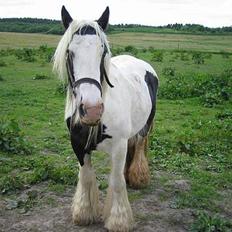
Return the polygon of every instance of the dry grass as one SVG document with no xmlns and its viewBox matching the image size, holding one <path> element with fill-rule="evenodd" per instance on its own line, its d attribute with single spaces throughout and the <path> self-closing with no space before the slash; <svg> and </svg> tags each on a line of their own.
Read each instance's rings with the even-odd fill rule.
<svg viewBox="0 0 232 232">
<path fill-rule="evenodd" d="M 175 34 L 146 33 L 119 33 L 117 34 L 113 34 L 108 36 L 110 42 L 112 47 L 116 47 L 123 46 L 132 45 L 138 48 L 144 48 L 153 47 L 156 49 L 161 49 L 170 50 L 177 49 L 205 51 L 216 52 L 226 51 L 227 52 L 232 52 L 232 36 L 205 35 L 197 35 Z M 38 47 L 43 44 L 46 44 L 50 47 L 56 47 L 61 36 L 56 35 L 34 34 L 20 33 L 16 33 L 0 32 L 0 48 L 5 48 Z"/>
</svg>

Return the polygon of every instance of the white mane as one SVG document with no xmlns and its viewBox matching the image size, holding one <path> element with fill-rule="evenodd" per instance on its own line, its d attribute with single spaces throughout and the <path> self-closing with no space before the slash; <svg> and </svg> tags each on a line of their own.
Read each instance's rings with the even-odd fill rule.
<svg viewBox="0 0 232 232">
<path fill-rule="evenodd" d="M 53 58 L 53 63 L 54 61 L 53 67 L 53 71 L 54 71 L 58 74 L 58 78 L 62 80 L 62 81 L 66 81 L 67 79 L 66 60 L 67 52 L 66 54 L 69 45 L 75 32 L 79 30 L 81 31 L 82 28 L 86 26 L 90 26 L 94 28 L 102 43 L 102 45 L 106 44 L 105 45 L 108 51 L 108 53 L 105 58 L 105 66 L 107 73 L 108 71 L 108 65 L 110 56 L 111 56 L 108 42 L 105 34 L 96 21 L 88 21 L 84 20 L 79 22 L 74 20 L 71 23 L 61 39 L 58 45 Z"/>
</svg>

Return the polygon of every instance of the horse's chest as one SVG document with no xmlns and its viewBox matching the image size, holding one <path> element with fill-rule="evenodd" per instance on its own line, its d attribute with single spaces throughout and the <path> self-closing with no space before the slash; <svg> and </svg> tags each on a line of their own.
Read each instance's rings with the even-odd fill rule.
<svg viewBox="0 0 232 232">
<path fill-rule="evenodd" d="M 109 139 L 113 137 L 109 135 L 104 131 L 106 130 L 106 126 L 100 123 L 98 126 L 92 127 L 84 125 L 78 123 L 71 127 L 71 123 L 70 125 L 71 120 L 69 117 L 67 120 L 67 125 L 69 129 L 70 133 L 70 136 L 72 147 L 82 167 L 84 164 L 84 157 L 86 153 L 90 154 L 92 150 L 96 150 L 97 145 L 106 139 Z"/>
</svg>

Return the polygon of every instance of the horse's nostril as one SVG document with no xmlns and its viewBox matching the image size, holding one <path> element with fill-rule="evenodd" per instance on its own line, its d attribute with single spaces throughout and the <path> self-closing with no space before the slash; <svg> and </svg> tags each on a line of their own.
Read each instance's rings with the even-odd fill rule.
<svg viewBox="0 0 232 232">
<path fill-rule="evenodd" d="M 84 108 L 84 104 L 81 104 L 79 108 L 79 113 L 81 117 L 84 117 L 86 113 L 85 109 Z"/>
</svg>

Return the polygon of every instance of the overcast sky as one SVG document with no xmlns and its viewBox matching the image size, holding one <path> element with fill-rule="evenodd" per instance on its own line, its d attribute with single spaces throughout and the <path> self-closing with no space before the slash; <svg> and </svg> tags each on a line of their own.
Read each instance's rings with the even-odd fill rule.
<svg viewBox="0 0 232 232">
<path fill-rule="evenodd" d="M 232 0 L 0 0 L 0 18 L 11 17 L 28 17 L 39 18 L 60 19 L 60 14 L 61 6 L 64 4 L 74 19 L 97 19 L 104 10 L 106 6 L 110 7 L 111 14 L 110 19 L 110 24 L 127 23 L 150 25 L 165 25 L 171 23 L 194 23 L 212 27 L 225 26 L 232 26 Z"/>
</svg>

